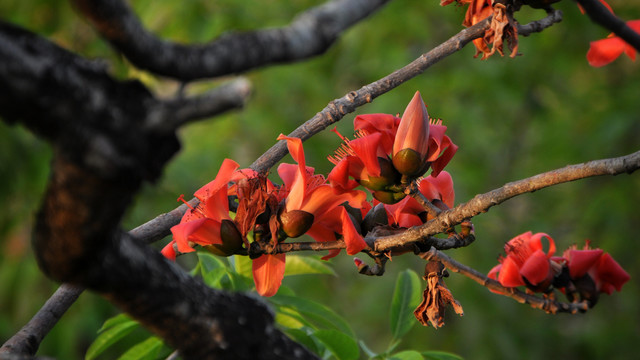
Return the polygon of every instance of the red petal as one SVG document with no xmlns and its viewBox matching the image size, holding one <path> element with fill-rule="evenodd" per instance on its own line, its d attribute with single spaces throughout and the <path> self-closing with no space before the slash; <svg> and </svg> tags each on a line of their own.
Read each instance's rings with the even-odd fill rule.
<svg viewBox="0 0 640 360">
<path fill-rule="evenodd" d="M 621 291 L 622 286 L 630 279 L 630 275 L 607 253 L 604 253 L 600 258 L 596 273 L 596 283 L 601 289 L 601 291 L 611 294 L 613 289 L 607 285 L 612 285 L 616 290 Z"/>
<path fill-rule="evenodd" d="M 381 145 L 385 154 L 391 154 L 393 145 L 400 119 L 390 114 L 367 114 L 357 116 L 354 120 L 354 130 L 362 130 L 368 134 L 378 133 L 382 134 L 381 141 Z"/>
<path fill-rule="evenodd" d="M 201 201 L 208 199 L 212 195 L 227 185 L 235 171 L 239 166 L 236 162 L 230 159 L 225 159 L 222 164 L 215 179 L 198 190 L 194 195 Z"/>
<path fill-rule="evenodd" d="M 354 255 L 358 253 L 368 246 L 367 245 L 363 238 L 356 230 L 351 218 L 348 213 L 344 207 L 342 207 L 341 222 L 342 220 L 342 233 L 346 246 L 346 251 L 348 255 Z"/>
<path fill-rule="evenodd" d="M 349 169 L 350 165 L 349 161 L 345 158 L 338 162 L 331 171 L 328 175 L 327 179 L 333 188 L 336 193 L 352 190 L 359 185 L 355 180 L 349 180 Z"/>
<path fill-rule="evenodd" d="M 268 297 L 275 295 L 280 287 L 285 271 L 285 254 L 276 254 L 272 255 L 263 255 L 253 260 L 252 266 L 254 282 L 258 293 L 263 296 Z"/>
<path fill-rule="evenodd" d="M 171 231 L 176 242 L 178 249 L 181 253 L 191 252 L 195 250 L 189 246 L 189 241 L 202 245 L 222 244 L 220 237 L 220 222 L 206 218 L 201 218 L 192 221 L 181 223 L 171 228 Z"/>
<path fill-rule="evenodd" d="M 580 278 L 586 274 L 598 261 L 603 252 L 601 249 L 597 249 L 593 250 L 570 250 L 568 253 L 569 259 L 568 268 L 569 266 L 570 275 L 572 279 L 576 279 Z"/>
<path fill-rule="evenodd" d="M 173 240 L 165 246 L 161 251 L 162 255 L 166 257 L 168 259 L 174 261 L 176 260 L 176 254 L 175 250 L 173 246 L 175 244 L 175 240 Z"/>
<path fill-rule="evenodd" d="M 608 64 L 620 56 L 624 51 L 626 44 L 623 40 L 617 37 L 609 38 L 595 41 L 590 43 L 590 47 L 587 53 L 587 59 L 590 65 L 596 67 L 600 67 Z"/>
<path fill-rule="evenodd" d="M 367 171 L 368 175 L 376 177 L 380 176 L 380 166 L 378 158 L 378 152 L 382 136 L 380 133 L 375 133 L 370 135 L 364 136 L 350 141 L 349 145 L 356 155 L 363 163 Z"/>
<path fill-rule="evenodd" d="M 422 194 L 430 200 L 438 199 L 443 201 L 449 208 L 453 208 L 454 205 L 455 195 L 451 176 L 448 172 L 444 171 L 434 177 L 432 172 L 432 176 L 425 177 L 419 184 L 419 189 Z"/>
<path fill-rule="evenodd" d="M 526 260 L 520 269 L 520 275 L 527 279 L 527 281 L 533 285 L 538 285 L 543 281 L 548 278 L 550 269 L 549 259 L 542 250 L 537 250 Z"/>
<path fill-rule="evenodd" d="M 529 248 L 532 252 L 537 250 L 544 251 L 544 246 L 542 242 L 542 238 L 545 237 L 548 239 L 549 244 L 549 248 L 546 253 L 547 257 L 551 257 L 555 253 L 556 249 L 555 243 L 553 239 L 549 235 L 545 233 L 535 233 L 531 238 L 527 240 L 527 244 Z"/>
<path fill-rule="evenodd" d="M 498 279 L 501 284 L 506 287 L 515 287 L 520 286 L 525 284 L 520 274 L 519 268 L 514 260 L 508 255 L 504 260 L 501 268 L 499 272 Z"/>
<path fill-rule="evenodd" d="M 431 166 L 432 170 L 431 175 L 436 177 L 444 168 L 450 161 L 458 150 L 458 146 L 453 143 L 448 136 L 445 136 L 441 144 L 440 145 L 439 149 L 444 149 L 443 153 L 438 153 L 439 157 L 432 162 Z"/>
</svg>

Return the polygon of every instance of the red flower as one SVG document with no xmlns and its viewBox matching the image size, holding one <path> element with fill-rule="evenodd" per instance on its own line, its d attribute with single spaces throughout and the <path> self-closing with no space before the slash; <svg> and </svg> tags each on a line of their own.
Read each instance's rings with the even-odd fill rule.
<svg viewBox="0 0 640 360">
<path fill-rule="evenodd" d="M 171 228 L 173 239 L 162 251 L 165 256 L 174 260 L 176 255 L 173 245 L 177 244 L 177 250 L 181 253 L 193 252 L 192 244 L 207 246 L 209 250 L 220 255 L 231 255 L 242 246 L 242 238 L 229 214 L 228 200 L 227 196 L 228 184 L 239 165 L 232 160 L 225 158 L 215 179 L 198 190 L 195 195 L 201 202 L 194 208 L 190 208 L 183 216 L 179 224 Z"/>
<path fill-rule="evenodd" d="M 496 266 L 490 271 L 488 276 L 493 279 L 497 279 L 504 287 L 514 287 L 524 285 L 534 291 L 543 291 L 547 290 L 553 279 L 554 275 L 550 262 L 550 258 L 556 252 L 555 244 L 552 238 L 548 235 L 544 233 L 533 234 L 529 231 L 518 236 L 508 242 L 505 246 L 506 257 L 499 258 L 500 264 Z M 547 237 L 549 244 L 549 248 L 546 254 L 543 250 L 542 238 Z"/>
<path fill-rule="evenodd" d="M 572 246 L 563 253 L 563 257 L 566 261 L 568 267 L 571 280 L 577 280 L 587 275 L 595 282 L 596 291 L 606 293 L 610 295 L 614 290 L 621 291 L 622 286 L 630 279 L 629 275 L 608 253 L 604 253 L 602 249 L 590 249 L 588 240 L 583 250 L 577 250 L 575 246 Z"/>
<path fill-rule="evenodd" d="M 338 216 L 345 211 L 341 204 L 346 202 L 355 207 L 360 207 L 366 200 L 366 194 L 361 191 L 348 191 L 337 195 L 322 175 L 314 175 L 314 169 L 306 166 L 306 162 L 302 142 L 299 138 L 288 137 L 282 134 L 277 139 L 287 141 L 288 148 L 290 153 L 297 164 L 281 164 L 278 168 L 278 173 L 284 183 L 282 192 L 287 194 L 284 200 L 284 208 L 279 215 L 281 229 L 288 237 L 297 237 L 307 233 L 317 241 L 326 241 L 335 240 L 335 221 L 329 221 L 333 217 Z M 257 292 L 263 296 L 271 296 L 277 293 L 284 275 L 286 254 L 275 254 L 273 255 L 263 255 L 253 260 L 253 277 Z M 366 247 L 366 243 L 349 232 L 348 223 L 340 221 L 341 226 L 347 226 L 345 239 L 348 251 L 359 251 Z"/>
<path fill-rule="evenodd" d="M 623 40 L 612 33 L 605 39 L 595 41 L 590 43 L 590 47 L 587 53 L 587 59 L 590 65 L 596 67 L 600 67 L 608 64 L 618 58 L 623 52 L 631 59 L 635 61 L 636 55 L 636 50 L 630 45 Z M 635 31 L 635 32 L 640 33 L 640 20 L 627 21 L 627 25 Z"/>
</svg>

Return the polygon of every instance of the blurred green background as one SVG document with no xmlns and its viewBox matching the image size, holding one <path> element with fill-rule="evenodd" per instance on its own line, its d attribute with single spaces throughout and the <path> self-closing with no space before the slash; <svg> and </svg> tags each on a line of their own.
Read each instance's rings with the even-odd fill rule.
<svg viewBox="0 0 640 360">
<path fill-rule="evenodd" d="M 563 21 L 539 34 L 520 38 L 520 55 L 514 59 L 497 55 L 484 62 L 473 58 L 475 49 L 470 45 L 395 90 L 359 109 L 357 113 L 401 113 L 415 91 L 420 90 L 432 116 L 444 119 L 450 137 L 461 147 L 447 169 L 454 176 L 457 204 L 512 181 L 569 164 L 628 154 L 640 148 L 640 64 L 624 57 L 603 68 L 591 68 L 584 57 L 591 41 L 605 37 L 608 32 L 590 23 L 570 0 L 556 4 L 564 13 Z M 561 250 L 590 238 L 593 246 L 605 249 L 632 275 L 622 292 L 602 297 L 598 305 L 586 314 L 552 316 L 492 293 L 468 279 L 454 273 L 446 282 L 466 312 L 461 318 L 449 311 L 445 328 L 413 327 L 400 348 L 451 351 L 469 359 L 627 359 L 636 357 L 640 330 L 640 243 L 637 229 L 640 224 L 640 173 L 583 180 L 520 196 L 474 219 L 477 241 L 469 247 L 447 253 L 484 273 L 494 266 L 505 242 L 524 231 L 550 233 Z M 246 167 L 273 144 L 279 132 L 288 133 L 322 109 L 330 101 L 388 74 L 460 31 L 465 8 L 452 6 L 440 7 L 437 0 L 397 0 L 349 30 L 325 55 L 300 63 L 272 66 L 247 73 L 255 89 L 246 109 L 184 127 L 180 132 L 183 148 L 166 169 L 159 183 L 145 186 L 125 220 L 129 229 L 175 207 L 178 194 L 190 194 L 214 177 L 223 158 L 230 157 Z M 17 331 L 58 287 L 39 272 L 30 247 L 30 231 L 48 175 L 51 148 L 19 126 L 10 126 L 0 121 L 0 286 L 0 344 Z M 299 276 L 284 280 L 298 294 L 327 305 L 345 317 L 359 336 L 371 349 L 383 352 L 390 340 L 388 311 L 397 273 L 409 267 L 421 274 L 424 261 L 410 256 L 394 258 L 383 277 L 373 278 L 357 275 L 350 256 L 343 255 L 331 260 L 339 276 Z M 161 1 L 139 0 L 132 4 L 146 25 L 162 37 L 189 43 L 208 41 L 224 32 L 285 25 L 299 12 L 322 1 L 247 1 L 215 0 Z M 139 78 L 160 96 L 171 97 L 180 84 L 132 68 L 125 59 L 113 52 L 65 1 L 5 0 L 0 4 L 0 17 L 48 37 L 64 47 L 88 57 L 106 59 L 118 78 Z M 38 353 L 64 359 L 81 358 L 104 320 L 118 311 L 96 295 L 84 293 L 45 340 Z M 328 172 L 331 165 L 325 158 L 339 145 L 336 136 L 327 130 L 305 143 L 307 162 L 321 172 Z M 610 0 L 615 12 L 626 20 L 640 18 L 640 3 Z M 523 9 L 516 17 L 523 23 L 545 16 L 542 10 Z M 190 84 L 187 92 L 198 93 L 219 84 L 224 79 Z M 353 113 L 337 125 L 342 134 L 351 134 Z"/>
</svg>

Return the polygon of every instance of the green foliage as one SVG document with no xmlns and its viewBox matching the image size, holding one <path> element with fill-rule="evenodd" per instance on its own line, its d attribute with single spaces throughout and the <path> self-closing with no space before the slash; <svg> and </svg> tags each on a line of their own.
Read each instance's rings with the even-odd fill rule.
<svg viewBox="0 0 640 360">
<path fill-rule="evenodd" d="M 416 322 L 413 311 L 420 301 L 422 290 L 422 285 L 418 276 L 413 270 L 408 269 L 400 273 L 396 282 L 396 287 L 393 295 L 390 313 L 391 333 L 393 341 L 398 341 L 407 333 Z"/>
</svg>

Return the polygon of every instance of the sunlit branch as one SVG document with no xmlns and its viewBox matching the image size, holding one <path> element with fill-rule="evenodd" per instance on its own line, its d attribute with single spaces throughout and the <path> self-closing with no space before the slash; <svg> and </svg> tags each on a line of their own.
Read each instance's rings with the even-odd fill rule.
<svg viewBox="0 0 640 360">
<path fill-rule="evenodd" d="M 476 195 L 473 199 L 454 208 L 443 212 L 434 219 L 421 226 L 410 228 L 405 232 L 378 238 L 375 242 L 375 250 L 380 252 L 434 235 L 443 232 L 447 229 L 488 210 L 493 206 L 519 195 L 562 183 L 602 175 L 615 175 L 625 173 L 630 173 L 640 168 L 640 151 L 628 155 L 616 158 L 597 160 L 575 165 L 571 165 L 506 184 L 500 188 L 491 191 L 484 194 Z"/>
<path fill-rule="evenodd" d="M 147 30 L 124 0 L 71 0 L 77 9 L 86 16 L 100 34 L 136 66 L 154 73 L 186 81 L 238 73 L 270 64 L 303 60 L 322 53 L 332 45 L 343 31 L 356 24 L 384 5 L 389 0 L 341 0 L 331 1 L 302 13 L 287 27 L 263 29 L 249 32 L 225 34 L 208 43 L 187 45 L 161 39 Z"/>
<path fill-rule="evenodd" d="M 532 307 L 552 314 L 561 313 L 571 313 L 584 312 L 588 310 L 588 305 L 586 301 L 571 303 L 560 302 L 549 298 L 542 298 L 522 292 L 516 288 L 510 288 L 502 286 L 499 282 L 489 278 L 485 275 L 465 265 L 460 263 L 443 253 L 433 248 L 420 256 L 426 260 L 437 260 L 444 264 L 447 268 L 453 272 L 459 273 L 500 294 L 514 299 L 519 302 L 528 304 Z"/>
<path fill-rule="evenodd" d="M 598 0 L 576 0 L 583 8 L 592 21 L 611 31 L 636 49 L 636 51 L 640 51 L 640 35 L 633 30 L 622 20 L 612 13 Z"/>
</svg>

